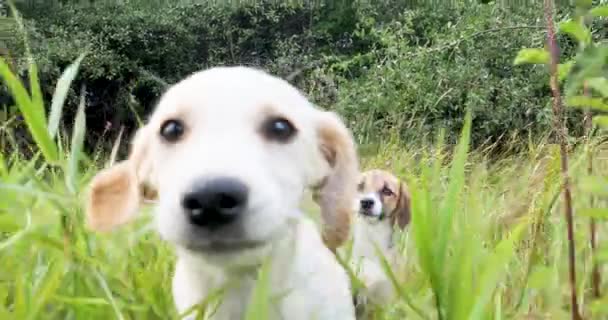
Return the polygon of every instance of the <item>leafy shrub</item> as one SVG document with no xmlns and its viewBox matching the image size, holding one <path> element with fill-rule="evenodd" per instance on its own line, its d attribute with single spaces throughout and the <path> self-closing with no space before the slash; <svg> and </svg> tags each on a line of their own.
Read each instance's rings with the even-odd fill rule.
<svg viewBox="0 0 608 320">
<path fill-rule="evenodd" d="M 546 107 L 549 90 L 544 72 L 511 66 L 513 57 L 520 48 L 540 45 L 545 37 L 533 8 L 513 8 L 494 3 L 470 3 L 443 7 L 408 6 L 400 1 L 386 1 L 366 5 L 341 2 L 313 4 L 266 1 L 247 2 L 232 6 L 209 3 L 161 2 L 154 6 L 133 0 L 120 2 L 115 1 L 46 5 L 44 11 L 23 7 L 36 60 L 39 64 L 45 97 L 50 97 L 54 78 L 85 49 L 89 51 L 73 90 L 79 90 L 81 84 L 86 84 L 88 109 L 87 114 L 91 141 L 97 141 L 110 125 L 115 129 L 122 125 L 131 131 L 136 125 L 137 115 L 147 115 L 166 86 L 196 70 L 213 66 L 241 64 L 257 66 L 284 77 L 296 74 L 291 81 L 307 93 L 321 106 L 337 110 L 350 121 L 355 132 L 362 142 L 372 142 L 381 135 L 397 133 L 409 141 L 444 126 L 450 134 L 460 132 L 465 109 L 473 108 L 473 145 L 499 141 L 517 134 L 523 137 L 545 131 L 551 121 Z M 67 120 L 73 116 L 77 103 L 77 92 L 72 92 L 66 113 Z M 566 39 L 562 39 L 566 51 L 574 46 Z M 22 62 L 20 74 L 27 70 Z"/>
</svg>

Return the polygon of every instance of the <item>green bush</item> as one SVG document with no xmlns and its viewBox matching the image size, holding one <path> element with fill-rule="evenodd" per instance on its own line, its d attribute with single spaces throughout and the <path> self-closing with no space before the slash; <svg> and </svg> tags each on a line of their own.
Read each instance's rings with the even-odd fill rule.
<svg viewBox="0 0 608 320">
<path fill-rule="evenodd" d="M 91 141 L 98 141 L 110 123 L 114 129 L 124 125 L 130 131 L 136 126 L 136 117 L 148 114 L 167 83 L 172 83 L 196 70 L 213 66 L 242 64 L 258 66 L 284 77 L 302 71 L 291 80 L 321 106 L 339 111 L 351 124 L 361 142 L 373 142 L 384 135 L 397 133 L 408 141 L 445 127 L 449 133 L 460 132 L 466 108 L 473 109 L 473 144 L 499 141 L 519 133 L 521 137 L 546 131 L 550 122 L 548 88 L 543 71 L 511 66 L 513 57 L 520 48 L 538 46 L 544 41 L 544 32 L 535 8 L 514 8 L 492 3 L 471 3 L 443 7 L 409 7 L 401 1 L 385 1 L 366 5 L 337 1 L 333 5 L 268 1 L 248 2 L 232 6 L 206 3 L 188 4 L 160 2 L 153 6 L 132 0 L 119 3 L 111 1 L 82 4 L 45 5 L 44 10 L 23 6 L 35 58 L 39 64 L 45 96 L 50 97 L 59 73 L 85 49 L 91 51 L 83 63 L 74 90 L 85 84 L 88 92 L 88 119 Z M 65 114 L 68 119 L 73 116 L 77 103 L 74 91 Z M 562 40 L 567 52 L 573 45 Z M 20 73 L 24 74 L 26 67 L 22 63 Z"/>
</svg>

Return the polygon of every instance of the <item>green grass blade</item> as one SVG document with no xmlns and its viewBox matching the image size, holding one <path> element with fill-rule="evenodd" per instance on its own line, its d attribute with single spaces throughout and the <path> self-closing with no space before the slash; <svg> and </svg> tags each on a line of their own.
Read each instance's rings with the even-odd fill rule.
<svg viewBox="0 0 608 320">
<path fill-rule="evenodd" d="M 32 58 L 30 56 L 29 61 L 29 74 L 31 97 L 32 104 L 39 107 L 35 108 L 36 112 L 39 112 L 38 117 L 42 118 L 42 122 L 46 123 L 46 117 L 43 98 L 42 93 L 40 86 L 37 67 Z"/>
<path fill-rule="evenodd" d="M 597 219 L 602 220 L 608 221 L 608 209 L 606 208 L 589 208 L 587 209 L 581 209 L 577 214 L 578 216 Z"/>
<path fill-rule="evenodd" d="M 41 319 L 39 314 L 47 302 L 51 299 L 53 295 L 60 286 L 63 279 L 64 272 L 63 271 L 63 261 L 60 259 L 50 261 L 46 273 L 40 288 L 36 289 L 35 301 L 28 311 L 28 319 Z"/>
<path fill-rule="evenodd" d="M 470 141 L 471 121 L 471 114 L 469 110 L 465 117 L 464 125 L 461 136 L 449 173 L 449 183 L 447 192 L 445 197 L 441 204 L 440 210 L 436 243 L 437 244 L 436 259 L 435 263 L 439 266 L 444 266 L 444 262 L 447 254 L 447 247 L 451 233 L 455 208 L 461 192 L 464 186 L 465 174 L 465 168 Z"/>
<path fill-rule="evenodd" d="M 106 281 L 102 275 L 96 270 L 94 270 L 95 277 L 97 278 L 98 282 L 106 296 L 106 298 L 113 309 L 115 318 L 120 320 L 124 320 L 124 318 L 118 305 Z"/>
<path fill-rule="evenodd" d="M 58 81 L 53 95 L 48 125 L 48 129 L 50 136 L 54 138 L 57 132 L 62 115 L 63 107 L 71 84 L 78 72 L 80 64 L 88 52 L 84 52 L 69 66 L 65 70 Z"/>
<path fill-rule="evenodd" d="M 251 299 L 247 307 L 245 315 L 245 320 L 269 319 L 271 294 L 270 287 L 270 259 L 267 259 L 262 265 L 258 273 L 258 278 L 254 287 Z"/>
<path fill-rule="evenodd" d="M 22 18 L 14 5 L 12 1 L 8 3 L 15 22 L 23 38 L 23 42 L 25 49 L 25 54 L 28 60 L 28 74 L 29 78 L 32 104 L 42 107 L 39 109 L 35 109 L 35 111 L 45 124 L 46 122 L 46 118 L 43 99 L 39 81 L 37 65 L 34 62 L 29 45 L 28 34 L 24 26 Z"/>
<path fill-rule="evenodd" d="M 412 212 L 411 229 L 414 234 L 415 246 L 419 259 L 421 269 L 428 279 L 435 297 L 436 311 L 439 319 L 442 319 L 443 311 L 441 307 L 442 295 L 441 285 L 442 281 L 440 268 L 434 264 L 435 255 L 434 228 L 433 220 L 434 216 L 433 195 L 429 188 L 436 181 L 431 181 L 434 176 L 433 170 L 439 169 L 425 166 L 422 169 L 422 175 L 419 181 L 414 180 L 411 182 L 412 202 Z M 439 159 L 434 162 L 439 162 Z"/>
<path fill-rule="evenodd" d="M 81 94 L 79 106 L 77 112 L 72 135 L 71 150 L 67 166 L 66 175 L 68 190 L 73 194 L 75 194 L 77 189 L 77 180 L 79 175 L 78 164 L 83 146 L 86 129 L 85 108 L 85 90 L 83 87 Z"/>
<path fill-rule="evenodd" d="M 517 226 L 509 237 L 503 240 L 496 246 L 493 254 L 486 260 L 487 262 L 479 278 L 479 282 L 481 285 L 480 289 L 475 299 L 475 303 L 468 319 L 486 319 L 484 312 L 492 298 L 492 296 L 502 275 L 504 274 L 508 264 L 514 255 L 517 243 L 521 237 L 523 232 L 528 225 L 527 220 Z"/>
<path fill-rule="evenodd" d="M 44 114 L 43 105 L 37 105 L 31 100 L 26 90 L 22 84 L 12 72 L 4 59 L 0 58 L 0 75 L 3 79 L 9 91 L 15 100 L 17 106 L 22 114 L 31 133 L 38 147 L 42 152 L 46 160 L 51 163 L 56 163 L 58 156 L 56 146 L 46 129 L 46 123 L 44 118 L 40 114 Z"/>
<path fill-rule="evenodd" d="M 420 318 L 425 319 L 429 319 L 429 317 L 425 315 L 423 311 L 415 305 L 403 287 L 399 282 L 396 277 L 390 265 L 385 256 L 382 252 L 378 247 L 376 243 L 372 243 L 374 247 L 375 254 L 380 258 L 381 266 L 383 270 L 388 277 L 399 296 Z"/>
<path fill-rule="evenodd" d="M 125 128 L 121 126 L 119 133 L 115 141 L 111 150 L 110 157 L 108 161 L 108 166 L 109 166 L 113 165 L 116 161 L 116 159 L 121 142 L 124 129 Z"/>
<path fill-rule="evenodd" d="M 8 168 L 6 164 L 6 160 L 3 152 L 0 152 L 0 179 L 5 180 L 8 175 Z"/>
</svg>

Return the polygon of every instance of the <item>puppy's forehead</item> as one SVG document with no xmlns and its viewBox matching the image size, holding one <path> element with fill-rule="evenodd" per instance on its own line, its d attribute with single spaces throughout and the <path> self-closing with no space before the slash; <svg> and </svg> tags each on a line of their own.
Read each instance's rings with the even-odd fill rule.
<svg viewBox="0 0 608 320">
<path fill-rule="evenodd" d="M 227 111 L 235 111 L 234 116 L 257 114 L 262 110 L 279 112 L 287 116 L 304 117 L 312 111 L 312 105 L 301 92 L 284 80 L 259 70 L 243 67 L 218 67 L 198 72 L 184 79 L 171 87 L 163 96 L 155 112 L 155 116 L 160 117 L 173 114 L 188 114 L 192 115 L 201 112 L 221 111 L 224 115 Z"/>
<path fill-rule="evenodd" d="M 371 188 L 377 189 L 382 188 L 386 184 L 392 187 L 398 185 L 398 179 L 390 173 L 380 170 L 370 170 L 364 174 L 364 178 L 366 187 Z"/>
</svg>

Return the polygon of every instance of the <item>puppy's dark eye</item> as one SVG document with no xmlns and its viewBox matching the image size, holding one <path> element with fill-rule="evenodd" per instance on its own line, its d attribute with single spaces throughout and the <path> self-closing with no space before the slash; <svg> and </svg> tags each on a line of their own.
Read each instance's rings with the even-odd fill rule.
<svg viewBox="0 0 608 320">
<path fill-rule="evenodd" d="M 364 186 L 364 182 L 363 181 L 359 183 L 357 187 L 358 189 L 358 191 L 363 191 Z"/>
<path fill-rule="evenodd" d="M 267 139 L 285 143 L 289 141 L 297 132 L 296 128 L 292 124 L 291 122 L 284 118 L 280 117 L 273 117 L 268 119 L 263 123 L 262 128 L 262 133 Z"/>
<path fill-rule="evenodd" d="M 381 193 L 385 196 L 390 196 L 394 195 L 393 191 L 386 186 L 385 185 L 381 191 Z"/>
<path fill-rule="evenodd" d="M 175 119 L 171 119 L 166 121 L 161 125 L 160 132 L 161 137 L 166 141 L 172 143 L 178 141 L 182 136 L 184 132 L 184 126 L 182 121 Z"/>
</svg>

